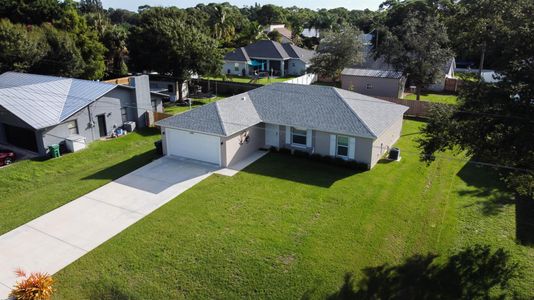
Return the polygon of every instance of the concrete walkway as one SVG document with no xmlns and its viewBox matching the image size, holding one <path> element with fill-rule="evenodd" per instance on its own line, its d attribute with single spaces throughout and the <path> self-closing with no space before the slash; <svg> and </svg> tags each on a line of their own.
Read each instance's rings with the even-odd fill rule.
<svg viewBox="0 0 534 300">
<path fill-rule="evenodd" d="M 28 223 L 0 236 L 0 299 L 6 298 L 17 279 L 13 271 L 20 268 L 28 272 L 45 272 L 51 274 L 55 273 L 149 214 L 206 178 L 214 172 L 228 176 L 233 176 L 240 170 L 263 156 L 266 152 L 258 152 L 234 167 L 222 169 L 210 164 L 179 158 L 164 157 L 145 166 Z"/>
</svg>

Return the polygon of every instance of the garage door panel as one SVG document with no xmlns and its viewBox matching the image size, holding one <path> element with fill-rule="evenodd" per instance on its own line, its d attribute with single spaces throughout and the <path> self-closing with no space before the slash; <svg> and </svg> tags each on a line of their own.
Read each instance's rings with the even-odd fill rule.
<svg viewBox="0 0 534 300">
<path fill-rule="evenodd" d="M 173 129 L 166 129 L 167 149 L 167 154 L 204 161 L 220 165 L 220 139 L 219 137 L 198 133 L 194 133 Z"/>
</svg>

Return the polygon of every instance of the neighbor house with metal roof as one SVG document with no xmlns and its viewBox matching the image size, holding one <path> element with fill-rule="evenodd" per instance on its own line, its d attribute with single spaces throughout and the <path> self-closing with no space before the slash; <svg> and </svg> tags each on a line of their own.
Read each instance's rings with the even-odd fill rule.
<svg viewBox="0 0 534 300">
<path fill-rule="evenodd" d="M 12 72 L 7 72 L 0 75 L 0 144 L 11 145 L 26 149 L 42 155 L 46 155 L 48 147 L 54 144 L 62 144 L 69 141 L 84 145 L 96 140 L 112 135 L 113 131 L 127 122 L 134 122 L 140 127 L 145 126 L 149 120 L 147 112 L 162 111 L 161 99 L 163 95 L 155 95 L 150 93 L 148 75 L 134 77 L 129 85 L 120 85 L 101 82 L 77 79 Z"/>
<path fill-rule="evenodd" d="M 276 83 L 215 102 L 157 122 L 162 129 L 163 146 L 165 154 L 199 160 L 227 167 L 232 165 L 251 155 L 259 149 L 272 147 L 298 150 L 362 162 L 372 168 L 400 137 L 404 113 L 407 107 L 360 94 L 332 87 L 324 86 Z"/>
<path fill-rule="evenodd" d="M 370 69 L 358 68 L 345 68 L 341 73 L 341 87 L 344 89 L 371 96 L 376 96 L 398 98 L 402 98 L 406 82 L 406 77 L 403 76 L 402 72 L 391 70 Z"/>
<path fill-rule="evenodd" d="M 270 75 L 283 77 L 288 75 L 297 76 L 303 75 L 310 64 L 311 59 L 315 56 L 315 52 L 297 46 L 291 43 L 287 43 L 281 44 L 275 41 L 267 40 L 262 40 L 247 46 L 238 48 L 226 54 L 224 58 L 222 73 L 226 75 L 248 76 L 252 75 L 256 72 L 266 72 Z"/>
</svg>

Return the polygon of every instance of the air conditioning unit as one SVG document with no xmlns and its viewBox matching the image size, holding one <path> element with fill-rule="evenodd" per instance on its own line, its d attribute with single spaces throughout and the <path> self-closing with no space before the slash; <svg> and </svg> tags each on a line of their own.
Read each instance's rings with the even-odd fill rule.
<svg viewBox="0 0 534 300">
<path fill-rule="evenodd" d="M 123 129 L 127 131 L 128 132 L 132 132 L 134 131 L 136 127 L 136 123 L 132 121 L 128 121 L 123 124 Z"/>
<path fill-rule="evenodd" d="M 392 147 L 389 153 L 389 157 L 387 157 L 391 160 L 400 161 L 401 159 L 400 153 L 400 149 L 398 148 Z"/>
</svg>

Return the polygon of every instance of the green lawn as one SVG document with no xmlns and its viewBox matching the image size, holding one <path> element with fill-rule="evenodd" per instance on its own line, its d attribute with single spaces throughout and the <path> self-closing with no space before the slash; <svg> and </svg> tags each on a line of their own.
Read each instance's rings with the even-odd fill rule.
<svg viewBox="0 0 534 300">
<path fill-rule="evenodd" d="M 453 104 L 457 104 L 458 99 L 457 95 L 444 93 L 428 93 L 422 92 L 420 100 L 438 103 Z M 407 94 L 404 98 L 404 99 L 411 100 L 416 100 L 416 94 Z"/>
<path fill-rule="evenodd" d="M 217 77 L 203 77 L 203 79 L 210 80 L 223 81 L 223 80 L 232 82 L 245 83 L 249 83 L 251 79 L 250 77 L 232 76 L 225 79 L 222 78 L 224 77 L 219 76 Z M 296 77 L 276 77 L 274 78 L 260 78 L 256 83 L 255 81 L 256 84 L 267 85 L 273 83 L 280 82 L 284 82 L 292 79 Z"/>
<path fill-rule="evenodd" d="M 177 114 L 190 110 L 190 106 L 179 106 L 172 102 L 166 102 L 162 105 L 164 105 L 164 112 L 169 114 L 173 114 L 173 115 Z M 209 98 L 193 99 L 191 107 L 192 108 L 198 107 L 206 104 L 220 100 L 225 98 L 227 97 L 221 96 L 215 96 L 217 97 Z"/>
<path fill-rule="evenodd" d="M 278 154 L 270 154 L 233 177 L 213 175 L 55 275 L 57 292 L 55 299 L 203 299 L 207 298 L 228 299 L 297 299 L 303 297 L 320 299 L 339 292 L 346 272 L 353 272 L 356 281 L 364 278 L 363 269 L 388 263 L 408 267 L 407 279 L 424 275 L 432 268 L 416 269 L 422 262 L 403 264 L 406 258 L 431 252 L 442 255 L 441 260 L 465 247 L 479 243 L 507 249 L 523 269 L 521 277 L 512 281 L 510 288 L 520 298 L 534 298 L 534 249 L 516 245 L 514 241 L 514 207 L 508 204 L 509 196 L 501 187 L 492 170 L 476 167 L 463 161 L 440 158 L 429 166 L 419 161 L 415 143 L 421 123 L 406 120 L 399 146 L 402 151 L 402 162 L 381 163 L 369 172 L 357 173 L 330 165 Z M 384 289 L 399 289 L 394 285 L 386 285 L 387 278 L 380 278 L 376 284 Z M 485 276 L 496 277 L 500 275 L 486 272 Z"/>
<path fill-rule="evenodd" d="M 5 233 L 85 194 L 148 163 L 157 157 L 153 142 L 161 138 L 158 130 L 151 129 L 143 129 L 137 133 L 133 133 L 117 139 L 108 141 L 98 141 L 90 144 L 88 148 L 76 153 L 66 155 L 60 158 L 43 161 L 31 160 L 20 161 L 8 167 L 0 169 L 0 234 Z"/>
</svg>

